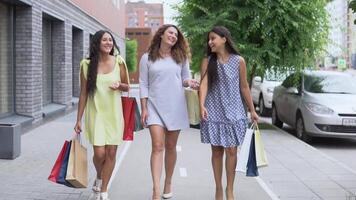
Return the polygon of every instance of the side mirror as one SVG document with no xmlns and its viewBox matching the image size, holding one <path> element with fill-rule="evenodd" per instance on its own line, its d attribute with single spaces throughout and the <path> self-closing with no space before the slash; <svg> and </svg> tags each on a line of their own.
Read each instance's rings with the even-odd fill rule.
<svg viewBox="0 0 356 200">
<path fill-rule="evenodd" d="M 298 89 L 294 87 L 291 87 L 287 89 L 287 93 L 292 94 L 299 94 L 299 93 Z"/>
<path fill-rule="evenodd" d="M 255 76 L 257 77 L 254 77 L 253 81 L 257 84 L 260 84 L 262 82 L 262 78 L 259 76 Z"/>
</svg>

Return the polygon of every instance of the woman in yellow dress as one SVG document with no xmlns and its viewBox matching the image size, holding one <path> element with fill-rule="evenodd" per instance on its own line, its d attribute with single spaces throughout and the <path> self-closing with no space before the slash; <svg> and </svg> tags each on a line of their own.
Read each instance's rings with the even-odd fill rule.
<svg viewBox="0 0 356 200">
<path fill-rule="evenodd" d="M 125 62 L 120 56 L 114 56 L 115 48 L 118 49 L 114 39 L 111 33 L 107 31 L 100 30 L 93 36 L 89 51 L 90 51 L 89 58 L 82 60 L 80 66 L 80 96 L 78 108 L 77 121 L 74 130 L 79 134 L 82 130 L 81 120 L 85 109 L 85 136 L 93 146 L 94 153 L 93 162 L 97 172 L 97 176 L 92 189 L 96 196 L 102 200 L 108 200 L 107 187 L 113 170 L 115 166 L 117 147 L 122 141 L 122 136 L 124 128 L 121 99 L 121 92 L 129 90 L 128 80 Z"/>
</svg>

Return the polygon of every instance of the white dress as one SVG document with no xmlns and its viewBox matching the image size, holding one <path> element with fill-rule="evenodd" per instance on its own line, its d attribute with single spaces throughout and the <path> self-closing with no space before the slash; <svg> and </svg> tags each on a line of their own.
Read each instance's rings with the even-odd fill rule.
<svg viewBox="0 0 356 200">
<path fill-rule="evenodd" d="M 140 63 L 139 76 L 140 94 L 140 98 L 146 98 L 148 99 L 147 103 L 148 115 L 147 125 L 159 125 L 166 128 L 170 131 L 184 129 L 189 127 L 189 122 L 188 117 L 187 106 L 184 92 L 183 81 L 189 79 L 190 79 L 189 62 L 187 61 L 181 64 L 177 64 L 170 56 L 162 59 L 158 59 L 154 62 L 148 60 L 148 55 L 146 52 L 142 57 Z"/>
</svg>

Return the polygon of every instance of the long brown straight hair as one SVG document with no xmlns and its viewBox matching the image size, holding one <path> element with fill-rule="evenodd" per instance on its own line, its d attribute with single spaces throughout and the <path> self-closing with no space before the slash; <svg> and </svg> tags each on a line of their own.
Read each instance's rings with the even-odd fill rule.
<svg viewBox="0 0 356 200">
<path fill-rule="evenodd" d="M 110 55 L 114 55 L 115 49 L 116 48 L 119 52 L 119 48 L 113 36 L 109 31 L 103 30 L 99 30 L 93 35 L 92 40 L 90 44 L 89 51 L 89 56 L 88 60 L 90 60 L 90 62 L 88 68 L 87 93 L 91 96 L 93 95 L 96 89 L 96 84 L 98 67 L 99 59 L 100 48 L 101 40 L 104 34 L 107 33 L 110 35 L 113 41 L 113 47 L 111 51 L 110 50 Z"/>
</svg>

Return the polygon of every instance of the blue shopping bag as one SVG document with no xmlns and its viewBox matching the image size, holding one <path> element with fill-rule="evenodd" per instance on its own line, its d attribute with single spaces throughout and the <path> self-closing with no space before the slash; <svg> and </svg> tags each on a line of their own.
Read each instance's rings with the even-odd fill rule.
<svg viewBox="0 0 356 200">
<path fill-rule="evenodd" d="M 250 149 L 249 154 L 247 165 L 246 176 L 253 177 L 257 176 L 259 175 L 257 165 L 256 159 L 255 142 L 255 134 L 252 134 Z"/>
<path fill-rule="evenodd" d="M 68 142 L 68 145 L 65 152 L 62 164 L 61 165 L 59 174 L 57 179 L 57 183 L 65 185 L 69 187 L 74 187 L 67 181 L 66 180 L 66 176 L 68 163 L 69 157 L 72 141 Z"/>
</svg>

